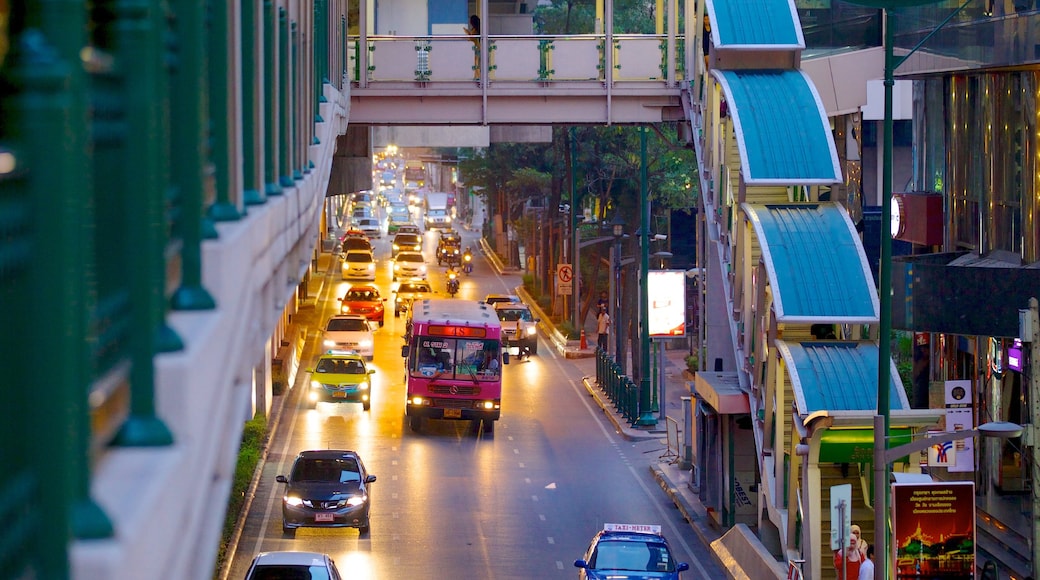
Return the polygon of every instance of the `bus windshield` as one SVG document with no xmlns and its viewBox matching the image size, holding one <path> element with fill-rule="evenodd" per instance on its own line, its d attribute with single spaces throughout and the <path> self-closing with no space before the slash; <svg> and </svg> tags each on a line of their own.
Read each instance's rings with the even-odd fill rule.
<svg viewBox="0 0 1040 580">
<path fill-rule="evenodd" d="M 499 358 L 500 341 L 496 340 L 418 336 L 414 348 L 408 361 L 410 375 L 431 378 L 457 378 L 461 379 L 484 378 L 496 378 L 500 375 Z"/>
</svg>

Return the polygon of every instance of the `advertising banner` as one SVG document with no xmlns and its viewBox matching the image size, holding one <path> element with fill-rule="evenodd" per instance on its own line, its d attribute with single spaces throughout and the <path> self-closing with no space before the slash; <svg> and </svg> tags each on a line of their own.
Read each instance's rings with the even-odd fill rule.
<svg viewBox="0 0 1040 580">
<path fill-rule="evenodd" d="M 974 578 L 976 537 L 975 520 L 975 498 L 974 481 L 960 482 L 898 483 L 892 484 L 892 548 L 896 579 L 934 578 L 970 580 Z"/>
<path fill-rule="evenodd" d="M 685 270 L 649 270 L 648 275 L 647 287 L 648 307 L 648 328 L 650 338 L 672 338 L 685 336 L 686 314 L 685 298 L 686 294 L 686 281 Z"/>
</svg>

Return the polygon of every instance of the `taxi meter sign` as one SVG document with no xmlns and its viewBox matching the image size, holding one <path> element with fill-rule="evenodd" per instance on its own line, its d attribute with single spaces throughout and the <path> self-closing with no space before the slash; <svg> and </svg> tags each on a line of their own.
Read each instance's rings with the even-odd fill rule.
<svg viewBox="0 0 1040 580">
<path fill-rule="evenodd" d="M 573 283 L 573 267 L 569 264 L 558 264 L 556 272 L 557 284 L 557 293 L 561 295 L 572 295 Z"/>
<path fill-rule="evenodd" d="M 603 528 L 605 532 L 625 533 L 623 532 L 634 533 L 644 533 L 660 535 L 662 530 L 661 525 L 653 524 L 639 524 L 617 523 L 605 523 Z"/>
</svg>

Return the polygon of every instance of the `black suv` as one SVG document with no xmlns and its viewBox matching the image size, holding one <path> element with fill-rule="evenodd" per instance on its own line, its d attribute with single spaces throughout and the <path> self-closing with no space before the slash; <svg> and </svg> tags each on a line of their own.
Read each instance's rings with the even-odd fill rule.
<svg viewBox="0 0 1040 580">
<path fill-rule="evenodd" d="M 276 481 L 286 484 L 282 501 L 282 526 L 284 535 L 294 536 L 298 527 L 357 527 L 361 534 L 367 534 L 370 529 L 368 485 L 376 481 L 376 476 L 368 473 L 356 452 L 347 450 L 313 450 L 300 452 L 294 462 L 289 476 L 278 475 Z"/>
</svg>

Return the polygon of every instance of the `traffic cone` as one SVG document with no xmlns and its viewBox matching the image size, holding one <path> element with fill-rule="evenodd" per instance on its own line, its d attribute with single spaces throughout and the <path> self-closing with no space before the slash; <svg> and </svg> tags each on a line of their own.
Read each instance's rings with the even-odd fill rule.
<svg viewBox="0 0 1040 580">
<path fill-rule="evenodd" d="M 580 332 L 580 349 L 584 350 L 588 348 L 586 337 L 586 333 L 584 329 L 583 328 Z"/>
</svg>

